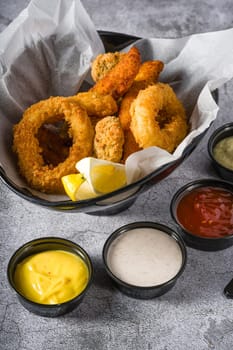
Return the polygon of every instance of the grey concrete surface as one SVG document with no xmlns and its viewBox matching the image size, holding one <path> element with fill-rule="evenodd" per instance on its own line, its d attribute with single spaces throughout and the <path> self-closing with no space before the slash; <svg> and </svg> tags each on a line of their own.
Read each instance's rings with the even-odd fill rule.
<svg viewBox="0 0 233 350">
<path fill-rule="evenodd" d="M 56 213 L 36 206 L 20 198 L 0 182 L 0 350 L 7 350 L 114 350 L 214 350 L 231 350 L 233 346 L 233 300 L 226 299 L 223 294 L 224 287 L 233 276 L 233 247 L 217 252 L 204 252 L 188 248 L 188 262 L 184 273 L 176 285 L 169 293 L 156 299 L 146 301 L 131 299 L 115 289 L 104 272 L 101 254 L 104 242 L 111 232 L 121 225 L 138 220 L 151 220 L 173 225 L 169 210 L 169 204 L 173 193 L 182 185 L 194 179 L 217 176 L 212 169 L 207 153 L 207 140 L 212 131 L 222 124 L 233 120 L 232 111 L 233 81 L 223 86 L 219 91 L 219 104 L 220 108 L 217 119 L 197 148 L 183 164 L 169 176 L 140 197 L 132 207 L 118 215 L 101 217 L 84 214 Z M 79 308 L 65 316 L 53 319 L 39 317 L 28 312 L 20 305 L 8 285 L 6 275 L 7 263 L 14 250 L 27 241 L 44 235 L 57 235 L 76 241 L 87 250 L 93 260 L 95 271 L 94 282 L 85 300 Z M 83 3 L 97 29 L 123 32 L 145 37 L 180 37 L 195 33 L 225 29 L 233 26 L 233 4 L 231 0 L 174 1 L 170 0 L 116 0 L 85 0 Z M 28 4 L 28 0 L 0 0 L 0 31 L 4 29 L 21 11 Z"/>
</svg>

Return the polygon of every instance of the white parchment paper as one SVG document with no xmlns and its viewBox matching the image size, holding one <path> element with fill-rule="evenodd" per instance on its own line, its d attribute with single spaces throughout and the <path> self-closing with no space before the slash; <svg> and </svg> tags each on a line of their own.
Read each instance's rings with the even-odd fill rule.
<svg viewBox="0 0 233 350">
<path fill-rule="evenodd" d="M 88 73 L 91 60 L 99 53 L 104 51 L 104 47 L 90 18 L 79 0 L 32 0 L 27 8 L 0 35 L 0 163 L 9 178 L 18 185 L 25 186 L 17 171 L 16 161 L 13 157 L 11 149 L 12 139 L 12 127 L 21 117 L 24 110 L 32 104 L 42 99 L 57 95 L 70 96 L 77 92 Z M 161 75 L 160 80 L 171 85 L 185 106 L 191 125 L 190 133 L 178 147 L 172 155 L 165 151 L 156 147 L 151 147 L 131 155 L 126 162 L 127 175 L 129 183 L 150 173 L 162 165 L 171 162 L 180 157 L 185 148 L 194 138 L 208 128 L 217 115 L 218 107 L 210 93 L 221 86 L 233 77 L 233 28 L 222 31 L 200 34 L 177 39 L 162 39 L 152 38 L 138 40 L 135 45 L 140 49 L 143 61 L 149 59 L 161 59 L 166 65 Z M 51 196 L 42 196 L 51 200 Z M 52 200 L 61 198 L 55 196 Z"/>
<path fill-rule="evenodd" d="M 233 77 L 233 28 L 228 30 L 194 35 L 178 39 L 144 39 L 138 42 L 137 45 L 142 53 L 144 61 L 151 57 L 161 59 L 165 64 L 165 68 L 161 75 L 160 80 L 171 85 L 184 105 L 191 125 L 189 134 L 177 148 L 173 154 L 167 152 L 156 147 L 151 147 L 131 155 L 126 162 L 128 178 L 129 183 L 150 173 L 165 164 L 173 161 L 180 157 L 187 146 L 197 136 L 207 129 L 217 116 L 218 108 L 211 93 L 220 87 Z"/>
<path fill-rule="evenodd" d="M 78 90 L 90 66 L 90 61 L 99 53 L 104 51 L 103 45 L 90 18 L 79 0 L 32 0 L 29 5 L 9 26 L 4 32 L 0 34 L 0 113 L 5 116 L 15 124 L 21 116 L 23 111 L 31 104 L 51 96 L 61 95 L 66 96 L 75 94 Z"/>
</svg>

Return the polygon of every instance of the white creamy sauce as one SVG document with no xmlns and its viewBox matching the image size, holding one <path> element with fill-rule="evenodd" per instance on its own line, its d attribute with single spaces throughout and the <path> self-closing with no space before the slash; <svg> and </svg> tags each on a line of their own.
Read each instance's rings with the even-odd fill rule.
<svg viewBox="0 0 233 350">
<path fill-rule="evenodd" d="M 127 283 L 143 287 L 158 285 L 166 282 L 173 278 L 178 272 L 182 264 L 182 254 L 180 246 L 174 238 L 167 234 L 159 230 L 151 228 L 136 228 L 122 234 L 110 245 L 107 258 L 107 262 L 110 269 L 115 276 Z"/>
</svg>

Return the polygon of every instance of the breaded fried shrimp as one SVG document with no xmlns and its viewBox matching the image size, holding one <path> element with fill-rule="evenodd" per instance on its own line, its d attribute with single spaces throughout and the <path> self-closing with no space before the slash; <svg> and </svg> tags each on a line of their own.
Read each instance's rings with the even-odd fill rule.
<svg viewBox="0 0 233 350">
<path fill-rule="evenodd" d="M 136 47 L 132 47 L 107 74 L 95 84 L 91 90 L 96 92 L 101 95 L 105 95 L 108 94 L 112 95 L 114 99 L 118 99 L 126 93 L 132 84 L 139 70 L 141 62 L 140 52 Z"/>
</svg>

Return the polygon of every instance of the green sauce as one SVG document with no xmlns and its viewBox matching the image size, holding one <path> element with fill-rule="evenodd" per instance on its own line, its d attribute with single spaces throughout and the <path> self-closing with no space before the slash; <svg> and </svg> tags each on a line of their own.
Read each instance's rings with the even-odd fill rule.
<svg viewBox="0 0 233 350">
<path fill-rule="evenodd" d="M 233 136 L 229 136 L 219 141 L 214 148 L 213 151 L 214 158 L 222 165 L 227 168 L 231 170 L 233 170 Z"/>
</svg>

